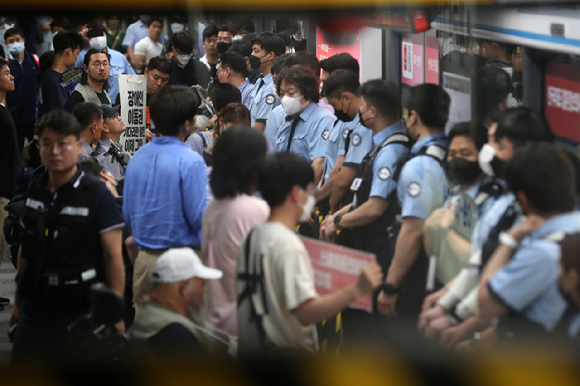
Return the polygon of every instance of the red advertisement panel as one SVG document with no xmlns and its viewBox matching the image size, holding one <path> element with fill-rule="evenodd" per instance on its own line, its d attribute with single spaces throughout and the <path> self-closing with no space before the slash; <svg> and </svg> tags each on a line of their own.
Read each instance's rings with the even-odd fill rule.
<svg viewBox="0 0 580 386">
<path fill-rule="evenodd" d="M 344 45 L 340 44 L 330 44 L 325 41 L 324 35 L 321 29 L 317 27 L 317 57 L 319 60 L 323 60 L 332 56 L 336 54 L 343 53 L 348 53 L 360 62 L 360 43 L 358 39 L 353 43 Z"/>
<path fill-rule="evenodd" d="M 580 142 L 580 68 L 558 63 L 548 62 L 546 68 L 546 118 L 555 134 Z"/>
<path fill-rule="evenodd" d="M 425 62 L 426 70 L 426 76 L 425 83 L 439 84 L 439 45 L 437 37 L 426 36 L 426 45 L 425 52 L 426 58 Z"/>
<path fill-rule="evenodd" d="M 319 295 L 324 295 L 335 292 L 352 284 L 357 282 L 360 272 L 369 262 L 377 260 L 374 255 L 316 240 L 308 238 L 300 237 L 309 254 L 311 259 L 314 271 L 316 289 Z M 371 294 L 363 296 L 350 304 L 350 307 L 365 310 L 372 313 L 372 299 Z"/>
<path fill-rule="evenodd" d="M 401 48 L 402 50 L 401 61 L 401 79 L 402 83 L 412 86 L 418 85 L 424 83 L 423 70 L 424 53 L 423 40 L 423 34 L 402 34 Z"/>
</svg>

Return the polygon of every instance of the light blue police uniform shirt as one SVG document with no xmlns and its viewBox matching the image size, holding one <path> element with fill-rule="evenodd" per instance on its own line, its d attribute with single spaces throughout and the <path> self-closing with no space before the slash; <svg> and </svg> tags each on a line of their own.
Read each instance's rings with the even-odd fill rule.
<svg viewBox="0 0 580 386">
<path fill-rule="evenodd" d="M 427 155 L 424 155 L 413 158 L 404 165 L 399 178 L 398 187 L 398 197 L 402 210 L 402 217 L 416 217 L 425 220 L 429 217 L 434 210 L 441 207 L 444 202 L 447 188 L 446 178 L 445 173 L 440 163 L 432 157 Z M 415 143 L 411 149 L 411 153 L 417 154 L 424 146 L 435 145 L 448 149 L 448 140 L 443 131 L 426 136 Z"/>
<path fill-rule="evenodd" d="M 267 120 L 266 125 L 264 132 L 265 137 L 267 142 L 268 152 L 276 152 L 276 134 L 278 130 L 282 125 L 284 123 L 286 114 L 285 113 L 282 106 L 278 104 L 272 111 L 269 116 Z"/>
<path fill-rule="evenodd" d="M 109 85 L 110 87 L 108 91 L 112 103 L 114 104 L 119 92 L 119 84 L 117 75 L 134 75 L 136 74 L 134 70 L 130 65 L 124 55 L 117 51 L 109 48 L 107 48 L 110 58 L 110 66 Z M 75 66 L 82 68 L 86 54 L 88 50 L 84 50 L 79 53 Z"/>
<path fill-rule="evenodd" d="M 149 36 L 148 27 L 140 20 L 128 26 L 122 45 L 125 47 L 129 46 L 134 47 L 136 43 L 145 38 Z M 164 43 L 163 33 L 161 33 L 157 41 L 162 44 Z"/>
<path fill-rule="evenodd" d="M 511 193 L 508 193 L 497 198 L 482 214 L 478 219 L 473 230 L 471 241 L 472 246 L 471 255 L 473 255 L 481 250 L 484 244 L 488 239 L 491 229 L 496 226 L 499 220 L 503 215 L 507 209 L 515 200 L 515 196 Z"/>
<path fill-rule="evenodd" d="M 273 79 L 270 73 L 263 78 L 257 81 L 252 92 L 252 98 L 250 111 L 251 113 L 251 124 L 252 126 L 257 122 L 266 123 L 269 116 L 273 109 L 280 104 L 280 101 L 274 92 L 273 85 Z"/>
<path fill-rule="evenodd" d="M 299 119 L 289 150 L 305 158 L 311 163 L 317 158 L 324 158 L 329 134 L 336 118 L 332 113 L 312 102 L 296 119 Z M 281 152 L 287 150 L 293 119 L 287 119 L 280 128 L 276 135 L 276 151 Z"/>
<path fill-rule="evenodd" d="M 548 332 L 553 331 L 563 315 L 567 305 L 565 300 L 559 290 L 558 278 L 559 262 L 561 255 L 561 250 L 558 242 L 544 239 L 554 232 L 559 231 L 569 234 L 580 232 L 580 212 L 574 212 L 558 216 L 547 220 L 541 228 L 522 241 L 520 246 L 509 263 L 499 270 L 488 282 L 488 288 L 493 295 L 507 307 L 521 314 L 526 318 L 543 326 Z"/>
<path fill-rule="evenodd" d="M 408 149 L 405 145 L 393 143 L 388 145 L 380 150 L 377 155 L 373 164 L 373 178 L 369 197 L 379 197 L 386 199 L 397 186 L 397 182 L 394 181 L 392 177 L 396 170 L 396 164 L 399 158 L 408 152 Z M 401 121 L 390 126 L 373 136 L 372 140 L 375 147 L 381 144 L 394 134 L 406 134 L 405 122 Z M 368 128 L 364 130 L 370 131 Z"/>
<path fill-rule="evenodd" d="M 343 166 L 358 168 L 362 162 L 363 158 L 373 149 L 373 134 L 371 130 L 363 126 L 360 122 L 360 117 L 358 113 L 352 121 L 344 124 L 344 127 L 353 130 L 350 137 L 348 152 L 345 157 Z"/>
<path fill-rule="evenodd" d="M 330 130 L 325 155 L 323 176 L 322 179 L 323 183 L 327 180 L 336 163 L 337 157 L 342 155 L 343 157 L 344 154 L 344 143 L 342 139 L 342 135 L 344 123 L 340 119 L 335 119 L 333 126 Z M 343 148 L 342 154 L 340 154 L 340 147 Z"/>
</svg>

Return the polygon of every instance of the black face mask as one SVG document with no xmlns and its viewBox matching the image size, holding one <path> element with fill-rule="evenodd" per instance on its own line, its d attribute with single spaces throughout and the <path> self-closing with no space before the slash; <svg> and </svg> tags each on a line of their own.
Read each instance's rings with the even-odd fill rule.
<svg viewBox="0 0 580 386">
<path fill-rule="evenodd" d="M 255 71 L 255 70 L 259 70 L 259 69 L 261 66 L 261 58 L 256 57 L 258 56 L 251 55 L 249 58 L 251 69 Z"/>
<path fill-rule="evenodd" d="M 217 44 L 217 48 L 220 54 L 222 54 L 228 51 L 232 44 L 230 43 L 222 42 L 218 42 Z"/>
<path fill-rule="evenodd" d="M 351 122 L 353 119 L 346 113 L 340 110 L 335 110 L 335 116 L 340 120 L 343 122 Z"/>
<path fill-rule="evenodd" d="M 359 110 L 358 114 L 359 116 L 359 121 L 361 125 L 367 128 L 368 128 L 365 123 L 364 121 L 362 112 Z"/>
<path fill-rule="evenodd" d="M 447 162 L 447 169 L 452 178 L 456 181 L 461 185 L 467 185 L 472 183 L 481 175 L 482 171 L 477 161 L 469 161 L 462 158 L 455 158 L 452 160 Z"/>
</svg>

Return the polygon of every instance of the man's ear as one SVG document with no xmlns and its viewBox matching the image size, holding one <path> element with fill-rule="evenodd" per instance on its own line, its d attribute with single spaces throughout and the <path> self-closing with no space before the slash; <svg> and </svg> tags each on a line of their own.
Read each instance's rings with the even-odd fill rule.
<svg viewBox="0 0 580 386">
<path fill-rule="evenodd" d="M 526 196 L 522 191 L 518 191 L 517 193 L 516 191 L 516 197 L 519 203 L 523 213 L 529 213 L 529 209 L 530 205 L 529 201 Z"/>
<path fill-rule="evenodd" d="M 96 133 L 97 129 L 97 122 L 94 122 L 91 126 L 91 131 L 92 133 Z"/>
<path fill-rule="evenodd" d="M 110 131 L 106 123 L 104 121 L 102 125 L 103 129 L 103 132 L 109 133 Z"/>
<path fill-rule="evenodd" d="M 144 75 L 147 75 L 148 74 L 148 70 L 149 69 L 145 68 L 144 73 Z"/>
<path fill-rule="evenodd" d="M 84 64 L 83 63 L 83 67 L 84 71 L 88 73 L 88 66 Z"/>
</svg>

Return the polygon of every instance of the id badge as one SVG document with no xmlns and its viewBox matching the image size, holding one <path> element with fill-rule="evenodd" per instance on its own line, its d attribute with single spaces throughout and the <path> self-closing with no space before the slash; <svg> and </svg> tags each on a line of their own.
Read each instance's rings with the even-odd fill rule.
<svg viewBox="0 0 580 386">
<path fill-rule="evenodd" d="M 353 182 L 350 188 L 350 190 L 356 192 L 360 187 L 362 182 L 362 178 L 356 178 Z"/>
</svg>

